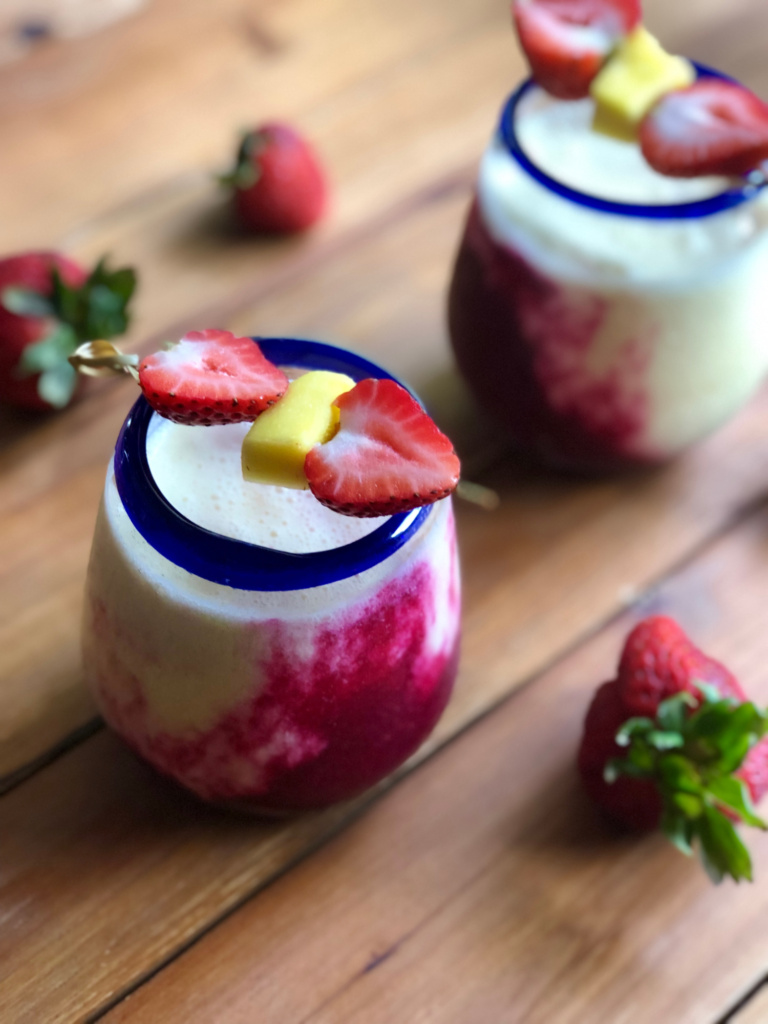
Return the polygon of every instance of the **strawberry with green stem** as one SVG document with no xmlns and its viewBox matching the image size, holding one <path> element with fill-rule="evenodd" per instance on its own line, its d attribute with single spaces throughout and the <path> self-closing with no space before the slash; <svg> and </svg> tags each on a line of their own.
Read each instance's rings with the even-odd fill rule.
<svg viewBox="0 0 768 1024">
<path fill-rule="evenodd" d="M 82 342 L 121 335 L 128 327 L 128 304 L 135 288 L 136 279 L 133 270 L 126 268 L 110 271 L 102 259 L 90 274 L 72 260 L 57 253 L 44 251 L 23 253 L 0 260 L 0 402 L 34 410 L 62 409 L 72 399 L 77 383 L 77 374 L 67 359 Z"/>
<path fill-rule="evenodd" d="M 233 170 L 219 180 L 232 191 L 235 212 L 240 223 L 249 230 L 264 233 L 287 234 L 304 231 L 320 220 L 327 206 L 328 190 L 325 175 L 314 149 L 297 131 L 284 123 L 268 122 L 245 134 L 241 141 Z"/>
<path fill-rule="evenodd" d="M 709 875 L 718 882 L 727 875 L 737 880 L 752 878 L 751 858 L 736 829 L 735 822 L 766 829 L 753 809 L 768 787 L 768 715 L 747 699 L 729 671 L 696 649 L 674 620 L 659 616 L 642 621 L 627 638 L 617 678 L 599 687 L 588 712 L 577 763 L 587 792 L 607 815 L 622 825 L 638 830 L 660 827 L 678 848 L 689 855 L 697 847 Z M 639 715 L 632 709 L 640 706 L 645 713 Z"/>
</svg>

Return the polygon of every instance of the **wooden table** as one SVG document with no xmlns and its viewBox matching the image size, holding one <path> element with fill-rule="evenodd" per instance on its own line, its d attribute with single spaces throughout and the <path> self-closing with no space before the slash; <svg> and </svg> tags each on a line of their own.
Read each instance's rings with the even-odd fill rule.
<svg viewBox="0 0 768 1024">
<path fill-rule="evenodd" d="M 477 163 L 503 97 L 523 72 L 503 0 L 152 0 L 139 12 L 91 37 L 41 43 L 0 69 L 2 250 L 58 246 L 87 261 L 104 252 L 140 268 L 141 282 L 129 345 L 142 352 L 191 328 L 217 325 L 248 333 L 308 335 L 356 346 L 412 381 L 455 436 L 473 475 L 503 497 L 496 514 L 458 506 L 465 586 L 464 649 L 458 689 L 434 737 L 398 777 L 358 802 L 278 825 L 238 819 L 204 808 L 160 781 L 102 727 L 82 686 L 78 658 L 78 603 L 106 460 L 133 394 L 130 382 L 102 381 L 65 414 L 41 420 L 0 411 L 0 1020 L 5 1024 L 95 1021 L 159 1024 L 422 1024 L 706 1024 L 768 1021 L 768 837 L 752 836 L 757 883 L 712 887 L 701 871 L 657 838 L 627 839 L 603 825 L 579 791 L 572 761 L 591 688 L 610 675 L 627 628 L 650 610 L 673 614 L 757 696 L 768 701 L 768 393 L 764 392 L 728 426 L 664 471 L 630 479 L 582 482 L 531 472 L 504 455 L 473 413 L 451 368 L 442 311 L 445 286 Z M 333 216 L 304 239 L 266 243 L 233 234 L 211 174 L 225 167 L 237 130 L 269 115 L 294 120 L 316 141 L 336 182 Z M 646 0 L 647 23 L 672 48 L 736 74 L 768 97 L 768 9 L 758 0 Z"/>
</svg>

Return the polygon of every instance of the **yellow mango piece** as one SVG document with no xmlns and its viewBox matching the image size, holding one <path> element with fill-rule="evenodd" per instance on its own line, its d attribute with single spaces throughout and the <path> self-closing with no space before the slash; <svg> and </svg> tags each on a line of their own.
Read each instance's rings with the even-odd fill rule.
<svg viewBox="0 0 768 1024">
<path fill-rule="evenodd" d="M 243 478 L 248 481 L 306 490 L 308 485 L 304 473 L 304 461 L 307 454 L 315 445 L 329 441 L 337 431 L 340 411 L 332 404 L 337 397 L 355 386 L 355 381 L 347 375 L 328 371 L 310 371 L 292 381 L 283 397 L 256 419 L 244 439 L 241 452 Z"/>
<path fill-rule="evenodd" d="M 590 92 L 596 103 L 593 125 L 594 130 L 626 141 L 636 140 L 640 122 L 655 103 L 666 93 L 692 84 L 697 76 L 692 64 L 684 58 L 667 54 L 654 36 L 640 25 L 622 41 L 592 82 Z"/>
</svg>

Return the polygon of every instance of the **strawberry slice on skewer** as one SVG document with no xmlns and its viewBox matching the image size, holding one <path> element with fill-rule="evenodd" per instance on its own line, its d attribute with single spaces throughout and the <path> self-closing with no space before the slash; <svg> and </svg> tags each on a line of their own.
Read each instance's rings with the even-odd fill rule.
<svg viewBox="0 0 768 1024">
<path fill-rule="evenodd" d="M 512 13 L 519 40 L 529 62 L 532 74 L 537 83 L 550 94 L 562 99 L 578 99 L 588 96 L 590 84 L 617 43 L 637 26 L 642 18 L 640 0 L 513 0 Z"/>
<path fill-rule="evenodd" d="M 304 470 L 312 493 L 323 504 L 339 513 L 361 517 L 384 516 L 429 504 L 449 495 L 458 484 L 460 465 L 452 444 L 406 390 L 392 380 L 365 379 L 335 400 L 340 416 L 338 432 L 328 443 L 315 446 L 306 456 Z"/>
<path fill-rule="evenodd" d="M 210 329 L 190 332 L 177 343 L 142 360 L 139 366 L 139 383 L 148 402 L 161 415 L 182 424 L 204 426 L 255 420 L 262 411 L 276 402 L 286 391 L 288 382 L 284 373 L 265 358 L 257 344 L 250 338 L 238 337 L 227 331 Z"/>
<path fill-rule="evenodd" d="M 663 174 L 676 177 L 693 177 L 705 175 L 744 175 L 757 168 L 768 156 L 768 105 L 743 86 L 726 80 L 705 78 L 684 89 L 669 93 L 657 103 L 640 125 L 640 139 L 643 155 L 652 168 Z"/>
</svg>

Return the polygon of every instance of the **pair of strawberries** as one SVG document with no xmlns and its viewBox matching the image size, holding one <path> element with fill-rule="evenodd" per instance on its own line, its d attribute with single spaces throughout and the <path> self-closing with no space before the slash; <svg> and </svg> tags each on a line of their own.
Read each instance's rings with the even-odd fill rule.
<svg viewBox="0 0 768 1024">
<path fill-rule="evenodd" d="M 648 164 L 662 174 L 681 177 L 748 174 L 768 158 L 768 106 L 743 86 L 718 78 L 703 78 L 686 88 L 670 92 L 655 105 L 640 126 L 640 145 Z M 513 15 L 519 38 L 537 83 L 552 95 L 568 101 L 588 96 L 590 85 L 618 43 L 641 23 L 641 0 L 513 0 Z"/>
<path fill-rule="evenodd" d="M 622 825 L 639 831 L 660 827 L 677 847 L 687 854 L 697 845 L 709 874 L 718 881 L 728 874 L 736 880 L 752 878 L 750 857 L 734 826 L 735 821 L 766 828 L 752 809 L 768 789 L 768 715 L 751 703 L 734 676 L 724 666 L 695 647 L 674 620 L 656 615 L 639 623 L 627 637 L 615 678 L 598 688 L 587 714 L 577 764 L 587 792 L 608 816 Z"/>
</svg>

